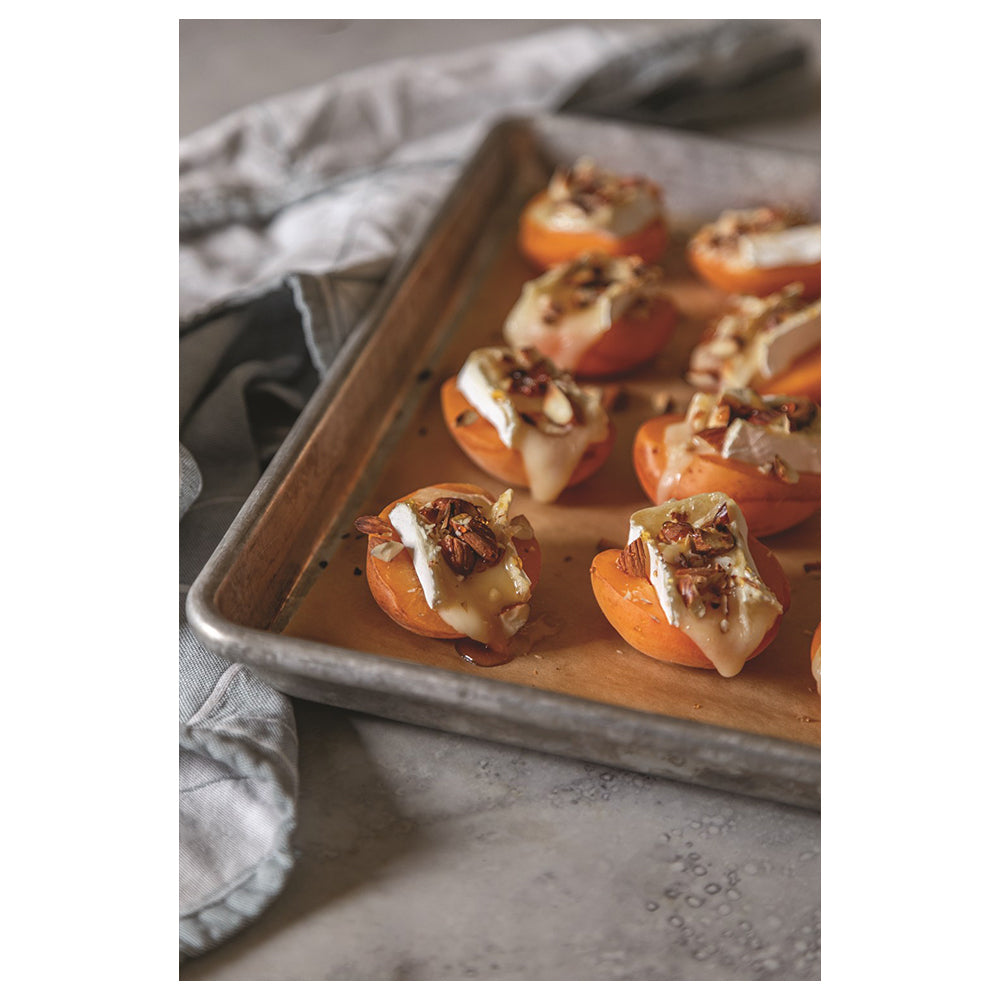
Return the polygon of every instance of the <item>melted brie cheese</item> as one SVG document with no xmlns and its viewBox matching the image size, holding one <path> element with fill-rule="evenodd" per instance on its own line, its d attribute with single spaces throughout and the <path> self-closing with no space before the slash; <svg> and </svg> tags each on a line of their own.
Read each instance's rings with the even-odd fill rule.
<svg viewBox="0 0 1000 1000">
<path fill-rule="evenodd" d="M 777 231 L 745 234 L 738 238 L 736 260 L 744 268 L 773 268 L 797 265 L 809 265 L 820 261 L 821 241 L 820 224 L 795 226 Z"/>
<path fill-rule="evenodd" d="M 589 157 L 581 157 L 570 170 L 556 170 L 543 197 L 535 200 L 529 208 L 530 217 L 543 228 L 567 232 L 601 231 L 615 237 L 623 237 L 633 234 L 663 215 L 658 190 L 650 181 L 640 177 L 620 177 L 609 171 L 600 169 Z"/>
<path fill-rule="evenodd" d="M 754 353 L 756 357 L 756 368 L 766 378 L 770 378 L 790 368 L 794 361 L 820 345 L 821 339 L 820 314 L 820 302 L 815 302 L 779 324 L 772 330 L 759 334 L 754 341 Z"/>
<path fill-rule="evenodd" d="M 640 230 L 662 216 L 662 208 L 654 192 L 645 186 L 638 186 L 629 190 L 622 199 L 601 204 L 588 211 L 569 199 L 555 199 L 550 196 L 537 200 L 529 209 L 530 216 L 543 227 L 558 231 L 570 232 L 599 231 L 618 238 L 626 237 Z"/>
<path fill-rule="evenodd" d="M 515 548 L 507 514 L 512 493 L 509 489 L 492 505 L 484 495 L 445 491 L 435 488 L 427 488 L 393 507 L 388 517 L 410 555 L 427 604 L 451 627 L 474 640 L 495 648 L 500 647 L 526 623 L 528 615 L 527 603 L 531 595 L 531 584 Z M 443 558 L 443 551 L 433 538 L 433 527 L 419 516 L 419 510 L 436 498 L 456 496 L 473 502 L 478 506 L 504 550 L 499 564 L 463 576 L 454 572 Z"/>
<path fill-rule="evenodd" d="M 697 433 L 710 425 L 712 415 L 725 393 L 710 394 L 698 392 L 692 397 L 684 421 L 668 424 L 664 431 L 663 440 L 666 462 L 657 487 L 657 498 L 662 501 L 671 498 L 677 485 L 693 459 L 697 454 L 714 454 L 757 467 L 768 467 L 777 457 L 793 472 L 821 474 L 821 416 L 819 407 L 809 426 L 792 431 L 786 419 L 769 424 L 756 424 L 737 417 L 728 424 L 725 438 L 716 450 Z M 734 395 L 751 403 L 755 399 L 772 403 L 790 398 L 781 396 L 757 397 L 751 390 L 728 390 Z"/>
<path fill-rule="evenodd" d="M 761 319 L 784 299 L 792 298 L 801 285 L 791 285 L 782 291 L 764 299 L 747 296 L 738 299 L 738 312 L 727 314 L 719 319 L 712 339 L 697 346 L 691 357 L 692 373 L 710 372 L 720 388 L 742 388 L 755 386 L 787 370 L 821 343 L 821 303 L 817 301 L 795 311 L 769 329 L 758 328 Z"/>
<path fill-rule="evenodd" d="M 819 417 L 807 430 L 792 432 L 778 427 L 755 425 L 741 419 L 734 420 L 727 429 L 727 434 L 719 451 L 720 456 L 756 466 L 767 466 L 777 457 L 788 467 L 798 472 L 820 474 L 820 438 Z"/>
<path fill-rule="evenodd" d="M 739 673 L 782 611 L 780 601 L 763 581 L 749 551 L 747 526 L 744 517 L 733 500 L 723 493 L 709 493 L 683 500 L 668 501 L 658 506 L 637 511 L 631 516 L 628 543 L 641 538 L 647 552 L 650 582 L 668 622 L 684 631 L 723 676 L 730 677 Z M 733 549 L 714 558 L 711 565 L 727 570 L 730 582 L 728 601 L 721 608 L 713 609 L 699 601 L 687 608 L 678 588 L 674 571 L 679 557 L 685 550 L 684 543 L 669 544 L 656 541 L 659 532 L 669 513 L 684 510 L 694 528 L 710 524 L 721 504 L 727 506 L 736 544 Z"/>
<path fill-rule="evenodd" d="M 581 389 L 565 373 L 559 376 L 559 386 L 573 401 L 584 420 L 547 431 L 523 420 L 513 397 L 500 388 L 506 373 L 502 361 L 508 353 L 502 348 L 483 348 L 472 352 L 458 375 L 456 386 L 472 407 L 495 428 L 506 446 L 521 452 L 532 498 L 547 503 L 554 501 L 565 488 L 589 444 L 606 439 L 609 430 L 607 414 L 597 393 Z M 515 401 L 526 408 L 533 402 L 536 408 L 541 404 L 520 397 Z"/>
<path fill-rule="evenodd" d="M 567 275 L 579 263 L 570 262 L 557 266 L 523 286 L 521 294 L 504 323 L 503 332 L 505 341 L 514 348 L 537 347 L 547 356 L 558 357 L 563 368 L 573 371 L 586 353 L 635 302 L 641 293 L 645 299 L 659 294 L 656 279 L 651 277 L 647 284 L 636 280 L 633 262 L 628 258 L 618 257 L 600 258 L 611 283 L 588 305 L 568 309 L 550 324 L 542 320 L 550 303 L 563 301 L 572 290 L 565 280 Z"/>
</svg>

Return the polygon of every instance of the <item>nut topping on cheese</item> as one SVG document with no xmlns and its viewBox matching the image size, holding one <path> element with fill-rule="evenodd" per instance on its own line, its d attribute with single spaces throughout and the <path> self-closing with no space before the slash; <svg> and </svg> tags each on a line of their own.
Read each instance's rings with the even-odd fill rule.
<svg viewBox="0 0 1000 1000">
<path fill-rule="evenodd" d="M 663 439 L 666 461 L 657 488 L 657 497 L 669 498 L 695 455 L 714 454 L 750 465 L 785 482 L 797 482 L 801 473 L 820 473 L 821 445 L 821 423 L 820 406 L 805 398 L 774 395 L 762 396 L 749 389 L 723 391 L 717 394 L 695 393 L 689 405 L 684 421 L 668 424 L 664 431 Z"/>
<path fill-rule="evenodd" d="M 481 494 L 447 494 L 431 486 L 396 504 L 388 514 L 388 523 L 372 516 L 357 519 L 355 527 L 379 538 L 391 538 L 392 528 L 398 535 L 400 549 L 408 551 L 428 605 L 454 630 L 497 650 L 527 622 L 531 585 L 514 544 L 514 538 L 532 538 L 530 524 L 522 517 L 509 518 L 512 490 L 505 491 L 494 503 Z"/>
<path fill-rule="evenodd" d="M 600 253 L 589 253 L 554 268 L 524 286 L 520 297 L 507 318 L 504 327 L 504 339 L 513 347 L 520 348 L 557 338 L 565 356 L 564 367 L 573 368 L 588 350 L 622 315 L 638 318 L 647 317 L 653 300 L 669 298 L 660 267 L 643 263 L 639 256 L 615 257 Z"/>
<path fill-rule="evenodd" d="M 590 158 L 581 158 L 570 169 L 558 169 L 550 181 L 545 197 L 534 203 L 530 210 L 535 219 L 546 228 L 565 231 L 601 230 L 620 237 L 633 234 L 663 214 L 657 186 L 644 178 L 635 176 L 620 176 L 598 168 Z"/>
<path fill-rule="evenodd" d="M 786 370 L 820 344 L 820 301 L 806 305 L 801 298 L 802 284 L 794 283 L 767 297 L 741 296 L 734 298 L 731 308 L 716 320 L 708 339 L 696 346 L 691 355 L 688 378 L 691 383 L 702 388 L 733 388 L 754 387 Z"/>
<path fill-rule="evenodd" d="M 568 483 L 588 446 L 605 439 L 609 432 L 609 422 L 599 391 L 582 388 L 568 375 L 531 347 L 518 350 L 506 348 L 480 348 L 471 353 L 457 376 L 457 387 L 473 409 L 492 425 L 506 446 L 521 452 L 532 496 L 543 503 L 555 500 Z"/>
<path fill-rule="evenodd" d="M 632 515 L 628 543 L 616 563 L 621 572 L 650 580 L 668 622 L 684 631 L 722 675 L 737 675 L 783 610 L 780 601 L 762 580 L 748 548 L 746 520 L 733 500 L 723 493 L 709 493 L 640 510 Z"/>
</svg>

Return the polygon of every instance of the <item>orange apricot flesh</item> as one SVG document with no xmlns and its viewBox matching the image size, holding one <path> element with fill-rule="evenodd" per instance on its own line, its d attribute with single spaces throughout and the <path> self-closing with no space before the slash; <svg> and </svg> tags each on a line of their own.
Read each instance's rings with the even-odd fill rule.
<svg viewBox="0 0 1000 1000">
<path fill-rule="evenodd" d="M 817 346 L 797 360 L 789 369 L 774 376 L 754 388 L 762 394 L 803 396 L 818 404 L 821 404 L 821 344 Z"/>
<path fill-rule="evenodd" d="M 525 487 L 529 484 L 522 453 L 505 445 L 493 424 L 482 417 L 467 424 L 459 424 L 458 419 L 461 414 L 471 409 L 471 405 L 457 387 L 457 377 L 451 377 L 441 387 L 442 412 L 449 431 L 463 452 L 481 469 L 505 483 Z M 573 486 L 591 476 L 604 464 L 611 452 L 615 438 L 615 428 L 609 423 L 607 436 L 601 441 L 591 443 L 584 452 L 567 485 Z"/>
<path fill-rule="evenodd" d="M 800 473 L 797 483 L 786 483 L 744 462 L 711 454 L 695 454 L 676 483 L 667 491 L 661 491 L 660 481 L 666 466 L 667 454 L 663 439 L 667 427 L 684 419 L 681 414 L 668 414 L 648 421 L 640 426 L 633 444 L 633 464 L 642 489 L 655 505 L 670 499 L 684 499 L 701 493 L 722 492 L 732 497 L 742 511 L 752 533 L 758 536 L 768 536 L 800 523 L 821 507 L 821 478 L 819 474 Z"/>
<path fill-rule="evenodd" d="M 640 652 L 662 662 L 707 669 L 715 669 L 711 661 L 683 630 L 667 621 L 654 588 L 648 579 L 628 575 L 617 568 L 616 562 L 621 550 L 610 549 L 599 553 L 591 564 L 591 580 L 595 598 L 608 621 L 623 639 Z M 750 535 L 748 543 L 750 553 L 764 582 L 775 593 L 785 613 L 790 605 L 790 586 L 779 562 L 767 548 Z M 748 660 L 763 652 L 776 636 L 782 617 L 780 613 Z"/>
<path fill-rule="evenodd" d="M 384 612 L 398 624 L 414 633 L 432 638 L 451 639 L 462 638 L 461 634 L 446 623 L 427 603 L 409 551 L 405 549 L 389 562 L 373 557 L 372 550 L 379 544 L 388 540 L 400 541 L 394 529 L 391 534 L 382 536 L 369 535 L 366 574 L 371 593 Z M 514 544 L 533 589 L 540 578 L 541 554 L 537 538 L 515 539 Z M 482 495 L 491 501 L 496 500 L 488 492 L 475 485 L 445 483 L 434 486 L 446 493 Z M 415 491 L 385 506 L 378 516 L 387 522 L 389 514 L 396 505 L 410 499 L 420 491 Z"/>
<path fill-rule="evenodd" d="M 738 267 L 717 254 L 704 253 L 697 247 L 690 247 L 688 254 L 689 262 L 696 273 L 710 285 L 728 293 L 763 297 L 779 290 L 791 282 L 801 282 L 804 287 L 803 296 L 809 300 L 819 297 L 821 290 L 821 262 L 770 268 L 754 268 Z"/>
<path fill-rule="evenodd" d="M 669 233 L 663 218 L 653 219 L 641 229 L 626 236 L 616 236 L 601 230 L 565 231 L 548 228 L 535 219 L 530 209 L 547 198 L 547 192 L 541 192 L 530 201 L 521 215 L 518 238 L 518 245 L 522 254 L 539 269 L 544 271 L 589 252 L 603 252 L 613 256 L 638 256 L 648 263 L 658 263 L 662 258 L 669 243 Z"/>
<path fill-rule="evenodd" d="M 649 305 L 647 313 L 639 316 L 628 310 L 610 325 L 579 359 L 575 359 L 576 351 L 568 352 L 558 323 L 547 327 L 540 323 L 530 344 L 560 368 L 581 377 L 600 377 L 619 374 L 632 370 L 655 357 L 670 340 L 677 324 L 678 315 L 676 307 L 670 299 L 655 299 Z"/>
</svg>

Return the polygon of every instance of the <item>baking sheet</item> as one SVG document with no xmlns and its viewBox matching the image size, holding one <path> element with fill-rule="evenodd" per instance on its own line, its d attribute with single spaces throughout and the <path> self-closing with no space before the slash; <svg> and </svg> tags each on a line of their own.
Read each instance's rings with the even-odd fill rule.
<svg viewBox="0 0 1000 1000">
<path fill-rule="evenodd" d="M 792 587 L 792 606 L 774 643 L 735 678 L 654 662 L 631 649 L 602 617 L 590 590 L 588 565 L 601 544 L 624 542 L 630 512 L 647 504 L 631 466 L 631 439 L 638 424 L 659 410 L 667 398 L 682 408 L 691 392 L 680 377 L 691 347 L 723 298 L 694 279 L 684 262 L 683 241 L 695 226 L 724 208 L 778 199 L 816 210 L 819 173 L 813 160 L 656 130 L 552 118 L 503 123 L 491 134 L 395 286 L 350 368 L 335 372 L 288 442 L 273 481 L 262 485 L 197 599 L 207 642 L 217 648 L 239 649 L 275 685 L 291 693 L 413 721 L 812 806 L 818 805 L 820 703 L 809 668 L 809 640 L 819 617 L 819 517 L 766 541 L 782 562 Z M 514 247 L 517 214 L 525 201 L 544 184 L 553 165 L 596 150 L 611 168 L 645 173 L 663 184 L 675 239 L 664 266 L 682 317 L 673 341 L 648 372 L 609 382 L 623 389 L 613 415 L 619 436 L 611 459 L 593 479 L 568 491 L 553 505 L 539 505 L 517 488 L 513 512 L 527 514 L 542 547 L 543 568 L 527 631 L 531 647 L 503 667 L 479 668 L 458 656 L 452 643 L 415 636 L 392 623 L 373 602 L 363 574 L 366 540 L 351 529 L 352 521 L 421 486 L 447 481 L 478 483 L 495 495 L 505 487 L 467 460 L 446 432 L 437 391 L 475 346 L 500 343 L 499 327 L 531 272 Z M 254 567 L 268 566 L 280 584 L 254 585 Z M 326 448 L 341 453 L 336 476 L 319 461 Z"/>
</svg>

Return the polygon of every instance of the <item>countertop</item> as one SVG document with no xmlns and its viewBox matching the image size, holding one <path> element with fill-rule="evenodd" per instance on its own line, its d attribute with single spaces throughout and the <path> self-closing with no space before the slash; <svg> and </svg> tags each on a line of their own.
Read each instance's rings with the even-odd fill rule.
<svg viewBox="0 0 1000 1000">
<path fill-rule="evenodd" d="M 301 757 L 297 862 L 285 890 L 255 924 L 206 955 L 181 965 L 181 980 L 818 980 L 820 975 L 820 816 L 812 812 L 396 723 L 298 700 L 294 702 Z M 556 22 L 437 22 L 181 21 L 181 131 L 186 132 L 252 100 L 318 80 L 367 61 L 538 30 Z M 819 109 L 719 129 L 716 134 L 789 149 L 819 151 Z M 808 22 L 806 29 L 819 47 L 819 23 Z M 405 31 L 406 25 L 438 26 Z"/>
</svg>

